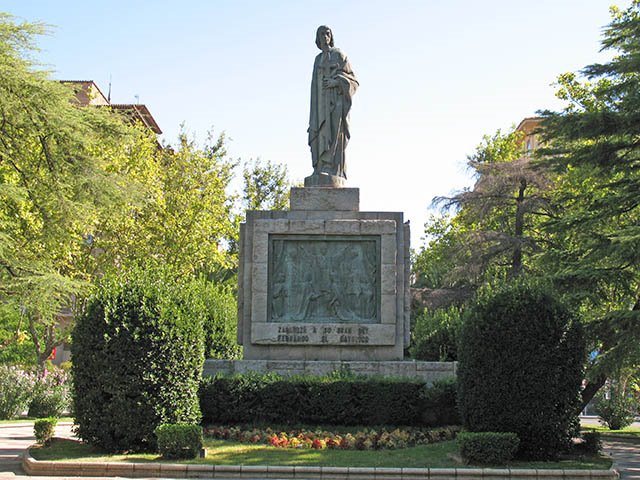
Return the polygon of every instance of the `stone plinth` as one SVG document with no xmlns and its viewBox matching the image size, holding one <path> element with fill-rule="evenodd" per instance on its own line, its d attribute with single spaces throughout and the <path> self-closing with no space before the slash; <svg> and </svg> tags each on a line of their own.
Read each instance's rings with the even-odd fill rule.
<svg viewBox="0 0 640 480">
<path fill-rule="evenodd" d="M 358 212 L 359 189 L 309 188 L 294 188 L 291 193 L 291 211 L 248 211 L 246 223 L 241 225 L 238 309 L 238 339 L 244 348 L 244 359 L 251 360 L 360 361 L 401 360 L 409 339 L 409 229 L 403 222 L 403 214 L 398 212 Z"/>
<path fill-rule="evenodd" d="M 320 172 L 322 173 L 316 173 L 304 179 L 304 186 L 307 188 L 317 187 L 336 188 L 342 188 L 345 186 L 346 180 L 342 177 L 329 174 Z"/>
<path fill-rule="evenodd" d="M 290 192 L 290 210 L 315 211 L 359 211 L 359 188 L 299 188 L 293 187 Z"/>
</svg>

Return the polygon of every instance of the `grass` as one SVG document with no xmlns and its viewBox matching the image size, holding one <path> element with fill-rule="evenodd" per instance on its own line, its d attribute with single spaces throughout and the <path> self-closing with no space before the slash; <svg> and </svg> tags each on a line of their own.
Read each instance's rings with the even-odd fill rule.
<svg viewBox="0 0 640 480">
<path fill-rule="evenodd" d="M 448 456 L 457 452 L 455 441 L 449 441 L 403 449 L 391 450 L 364 451 L 332 449 L 321 450 L 303 449 L 282 449 L 264 445 L 244 444 L 232 441 L 205 439 L 207 454 L 206 458 L 177 462 L 229 465 L 296 465 L 350 467 L 422 467 L 445 468 L 461 467 Z M 31 455 L 38 460 L 71 461 L 80 460 L 94 462 L 155 462 L 163 460 L 156 454 L 107 455 L 85 444 L 69 440 L 57 440 L 47 447 L 32 447 Z M 558 462 L 512 462 L 509 466 L 513 468 L 580 469 L 608 469 L 611 465 L 610 459 L 602 458 L 579 460 L 566 460 Z"/>
<path fill-rule="evenodd" d="M 617 430 L 611 430 L 604 426 L 600 426 L 594 425 L 595 426 L 583 427 L 582 430 L 585 431 L 595 431 L 601 433 L 603 437 L 610 436 L 635 438 L 634 439 L 640 440 L 640 427 L 627 427 L 623 429 Z"/>
<path fill-rule="evenodd" d="M 27 417 L 19 417 L 19 418 L 4 420 L 0 420 L 0 425 L 10 425 L 14 424 L 16 425 L 33 424 L 37 418 Z M 58 419 L 58 423 L 68 423 L 73 422 L 73 418 L 69 417 L 62 417 Z"/>
</svg>

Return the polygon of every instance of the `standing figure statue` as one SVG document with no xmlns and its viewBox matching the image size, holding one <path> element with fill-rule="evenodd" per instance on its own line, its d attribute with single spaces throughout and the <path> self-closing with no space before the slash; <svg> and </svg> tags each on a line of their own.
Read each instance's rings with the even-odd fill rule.
<svg viewBox="0 0 640 480">
<path fill-rule="evenodd" d="M 308 131 L 308 142 L 312 152 L 313 175 L 305 180 L 305 186 L 342 186 L 346 178 L 345 149 L 350 138 L 349 125 L 349 113 L 352 103 L 352 98 L 359 84 L 345 54 L 334 46 L 334 38 L 331 29 L 326 26 L 320 26 L 316 33 L 316 45 L 323 51 L 315 58 L 311 88 L 311 96 L 310 119 Z M 325 181 L 321 179 L 329 175 Z"/>
</svg>

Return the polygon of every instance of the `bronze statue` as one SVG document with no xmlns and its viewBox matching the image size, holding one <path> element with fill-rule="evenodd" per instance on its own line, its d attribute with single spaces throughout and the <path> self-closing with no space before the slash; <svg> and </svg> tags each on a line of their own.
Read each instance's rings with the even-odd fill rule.
<svg viewBox="0 0 640 480">
<path fill-rule="evenodd" d="M 326 26 L 320 26 L 316 33 L 316 44 L 322 52 L 315 58 L 311 88 L 311 100 L 308 142 L 312 152 L 313 175 L 309 178 L 328 175 L 330 179 L 322 184 L 340 186 L 346 178 L 345 150 L 350 137 L 349 126 L 349 113 L 352 103 L 352 98 L 359 84 L 345 54 L 334 46 L 334 38 L 331 29 Z"/>
</svg>

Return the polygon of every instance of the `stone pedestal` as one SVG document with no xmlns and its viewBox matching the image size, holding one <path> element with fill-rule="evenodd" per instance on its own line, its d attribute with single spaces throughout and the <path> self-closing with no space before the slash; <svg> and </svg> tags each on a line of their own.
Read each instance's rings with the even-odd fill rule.
<svg viewBox="0 0 640 480">
<path fill-rule="evenodd" d="M 289 211 L 248 211 L 246 222 L 241 225 L 238 309 L 238 341 L 244 346 L 244 360 L 367 361 L 401 360 L 409 339 L 409 227 L 403 223 L 403 214 L 396 212 L 359 212 L 359 190 L 352 188 L 292 188 Z"/>
<path fill-rule="evenodd" d="M 209 359 L 204 362 L 203 376 L 214 376 L 218 374 L 224 374 L 228 375 L 252 372 L 266 373 L 271 372 L 285 376 L 302 375 L 327 375 L 336 371 L 345 370 L 355 375 L 380 376 L 389 376 L 419 379 L 430 385 L 435 381 L 456 376 L 457 370 L 457 362 L 396 361 L 316 361 L 294 360 L 219 360 Z"/>
</svg>

